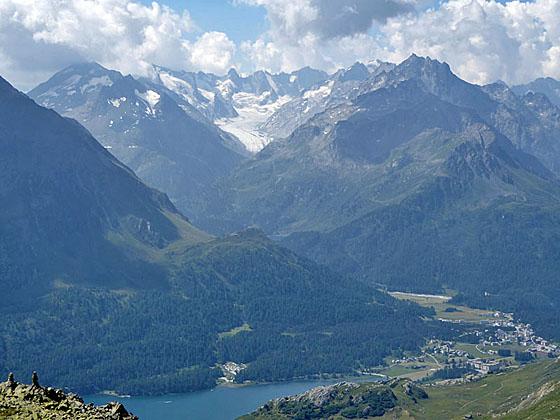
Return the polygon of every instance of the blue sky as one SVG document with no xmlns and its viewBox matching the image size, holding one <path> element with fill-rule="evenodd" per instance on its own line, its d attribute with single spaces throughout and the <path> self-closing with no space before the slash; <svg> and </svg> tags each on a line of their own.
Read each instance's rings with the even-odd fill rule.
<svg viewBox="0 0 560 420">
<path fill-rule="evenodd" d="M 224 32 L 236 43 L 248 40 L 254 40 L 267 29 L 266 14 L 265 8 L 258 6 L 252 6 L 240 3 L 235 5 L 233 1 L 227 0 L 160 0 L 160 3 L 168 6 L 178 11 L 188 10 L 195 23 L 199 26 L 202 32 L 211 31 L 217 31 Z M 141 0 L 147 5 L 151 4 L 152 0 Z"/>
</svg>

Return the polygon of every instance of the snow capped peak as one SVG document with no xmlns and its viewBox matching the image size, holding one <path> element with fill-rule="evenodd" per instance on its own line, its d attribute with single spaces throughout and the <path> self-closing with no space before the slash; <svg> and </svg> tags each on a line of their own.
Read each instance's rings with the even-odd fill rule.
<svg viewBox="0 0 560 420">
<path fill-rule="evenodd" d="M 218 76 L 201 72 L 172 71 L 158 66 L 154 66 L 155 75 L 151 79 L 154 83 L 159 84 L 183 99 L 205 116 L 216 123 L 223 130 L 239 138 L 249 152 L 257 152 L 270 141 L 265 135 L 260 132 L 259 126 L 284 104 L 326 77 L 325 73 L 310 69 L 305 69 L 289 74 L 284 73 L 276 74 L 261 70 L 249 75 L 241 75 L 233 68 L 224 76 Z"/>
<path fill-rule="evenodd" d="M 38 99 L 45 106 L 59 109 L 70 110 L 86 102 L 91 95 L 96 95 L 104 88 L 112 86 L 115 82 L 123 77 L 119 72 L 109 70 L 96 63 L 82 63 L 72 65 L 57 73 L 46 82 L 31 91 L 32 96 Z"/>
</svg>

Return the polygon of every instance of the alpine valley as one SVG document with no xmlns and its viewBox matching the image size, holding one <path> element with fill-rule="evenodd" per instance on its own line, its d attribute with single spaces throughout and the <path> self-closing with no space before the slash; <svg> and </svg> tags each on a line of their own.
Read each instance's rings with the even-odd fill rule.
<svg viewBox="0 0 560 420">
<path fill-rule="evenodd" d="M 268 382 L 322 375 L 350 375 L 377 372 L 391 362 L 424 352 L 430 342 L 517 333 L 515 346 L 522 346 L 522 335 L 541 347 L 560 339 L 560 281 L 558 275 L 560 256 L 560 82 L 549 78 L 511 87 L 502 82 L 479 86 L 459 79 L 446 63 L 414 55 L 399 64 L 376 61 L 355 64 L 330 74 L 309 68 L 277 75 L 264 71 L 243 75 L 233 69 L 223 76 L 174 70 L 154 65 L 141 77 L 125 75 L 95 63 L 79 63 L 63 69 L 25 95 L 0 79 L 0 285 L 4 291 L 0 329 L 0 373 L 14 371 L 19 378 L 40 367 L 46 383 L 90 393 L 106 390 L 144 395 L 191 391 L 215 386 L 217 382 Z M 396 381 L 391 384 L 335 387 L 331 396 L 340 392 L 346 409 L 350 397 L 365 395 L 386 411 L 399 406 L 398 398 L 420 398 L 424 390 Z M 271 403 L 247 418 L 286 416 L 286 410 L 316 410 L 316 391 L 293 399 Z M 463 319 L 441 319 L 445 310 L 486 315 L 481 332 Z M 419 301 L 426 294 L 444 295 L 445 308 Z M 415 299 L 398 299 L 405 292 L 416 292 Z M 519 365 L 532 355 L 519 351 Z M 557 370 L 557 362 L 535 367 Z"/>
<path fill-rule="evenodd" d="M 432 319 L 433 311 L 394 298 L 348 276 L 334 272 L 280 246 L 255 228 L 217 238 L 197 229 L 176 208 L 166 195 L 144 185 L 133 172 L 102 147 L 79 123 L 40 106 L 2 79 L 0 83 L 0 169 L 0 278 L 4 301 L 0 331 L 0 371 L 22 377 L 39 368 L 46 383 L 86 392 L 112 391 L 140 394 L 177 392 L 212 387 L 223 373 L 219 366 L 231 361 L 248 366 L 236 380 L 272 381 L 322 373 L 349 373 L 364 366 L 379 365 L 391 351 L 417 350 L 436 330 L 449 335 L 453 331 Z"/>
</svg>

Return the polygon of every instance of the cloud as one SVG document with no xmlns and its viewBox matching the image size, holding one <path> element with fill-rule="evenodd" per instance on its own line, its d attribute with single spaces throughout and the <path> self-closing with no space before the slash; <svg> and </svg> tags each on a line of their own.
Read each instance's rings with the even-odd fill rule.
<svg viewBox="0 0 560 420">
<path fill-rule="evenodd" d="M 524 3 L 517 1 L 501 3 L 495 1 L 469 0 L 454 0 L 443 4 L 440 8 L 416 15 L 392 19 L 381 29 L 385 37 L 385 44 L 390 51 L 384 57 L 398 62 L 412 52 L 422 55 L 428 55 L 448 62 L 459 75 L 472 82 L 485 83 L 500 79 L 512 83 L 520 83 L 545 75 L 560 77 L 560 3 L 556 0 L 539 0 Z"/>
<path fill-rule="evenodd" d="M 447 61 L 460 76 L 472 82 L 485 83 L 500 79 L 510 83 L 520 83 L 542 76 L 560 77 L 560 2 L 556 0 L 511 1 L 481 0 L 449 0 L 430 8 L 436 2 L 424 0 L 403 1 L 315 0 L 240 0 L 246 3 L 265 7 L 271 28 L 256 41 L 244 43 L 241 47 L 244 53 L 254 65 L 275 71 L 290 70 L 307 64 L 332 71 L 341 65 L 350 65 L 355 61 L 377 59 L 398 62 L 413 53 Z"/>
<path fill-rule="evenodd" d="M 210 71 L 224 74 L 232 65 L 243 71 L 266 69 L 273 71 L 290 71 L 307 65 L 329 71 L 360 61 L 377 59 L 398 62 L 412 53 L 427 55 L 449 63 L 457 74 L 471 82 L 484 83 L 500 79 L 510 83 L 519 83 L 542 76 L 560 77 L 560 0 L 509 1 L 487 0 L 299 0 L 234 0 L 235 2 L 265 8 L 269 29 L 256 39 L 244 42 L 237 46 L 222 32 L 201 33 L 187 11 L 179 13 L 156 2 L 146 5 L 137 0 L 0 0 L 0 73 L 24 89 L 31 87 L 67 65 L 80 61 L 95 61 L 125 73 L 142 74 L 154 63 L 177 69 Z"/>
<path fill-rule="evenodd" d="M 283 0 L 237 0 L 242 3 L 265 8 L 270 26 L 268 31 L 255 41 L 249 41 L 242 44 L 241 49 L 247 59 L 247 63 L 253 64 L 253 68 L 263 68 L 273 71 L 290 71 L 306 65 L 332 71 L 359 60 L 366 61 L 376 58 L 383 48 L 369 32 L 374 24 L 379 25 L 385 24 L 388 18 L 414 13 L 416 1 L 410 0 Z"/>
<path fill-rule="evenodd" d="M 220 74 L 224 73 L 231 68 L 236 48 L 235 44 L 223 32 L 207 32 L 202 35 L 192 46 L 190 53 L 190 59 L 191 63 L 201 70 Z"/>
<path fill-rule="evenodd" d="M 331 38 L 363 33 L 368 31 L 374 22 L 384 23 L 389 18 L 413 12 L 415 10 L 412 4 L 407 2 L 395 0 L 380 0 L 376 1 L 366 0 L 324 0 L 319 2 L 320 6 L 318 18 L 316 24 L 317 30 L 323 38 Z"/>
<path fill-rule="evenodd" d="M 226 35 L 215 32 L 201 35 L 198 40 L 194 39 L 197 29 L 188 12 L 179 13 L 156 2 L 148 6 L 130 0 L 1 0 L 0 5 L 0 72 L 23 88 L 28 88 L 47 77 L 64 66 L 79 61 L 97 61 L 104 65 L 127 73 L 142 74 L 154 63 L 179 69 L 225 71 L 231 66 L 232 46 Z M 213 58 L 211 63 L 201 52 L 201 48 L 209 48 Z M 224 47 L 224 53 L 220 54 L 216 49 Z"/>
<path fill-rule="evenodd" d="M 264 6 L 271 26 L 270 32 L 284 41 L 291 41 L 294 45 L 302 38 L 310 34 L 324 40 L 367 32 L 374 22 L 384 23 L 388 18 L 415 11 L 413 0 L 300 0 L 296 1 L 290 0 L 238 0 L 238 2 L 256 6 Z"/>
</svg>

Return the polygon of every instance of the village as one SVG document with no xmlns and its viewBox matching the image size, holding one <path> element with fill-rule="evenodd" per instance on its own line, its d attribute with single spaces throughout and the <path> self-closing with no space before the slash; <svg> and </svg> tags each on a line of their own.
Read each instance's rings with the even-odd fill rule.
<svg viewBox="0 0 560 420">
<path fill-rule="evenodd" d="M 397 297 L 416 301 L 424 306 L 435 307 L 438 321 L 463 325 L 466 331 L 454 341 L 432 338 L 424 347 L 421 354 L 404 356 L 387 360 L 388 368 L 378 371 L 388 376 L 400 376 L 423 381 L 430 380 L 436 383 L 455 383 L 475 381 L 489 374 L 493 374 L 508 370 L 538 359 L 560 357 L 560 347 L 535 333 L 531 325 L 515 319 L 514 314 L 500 311 L 486 311 L 463 307 L 449 304 L 450 297 L 396 293 Z"/>
</svg>

